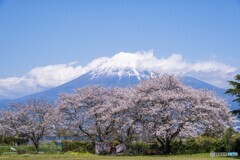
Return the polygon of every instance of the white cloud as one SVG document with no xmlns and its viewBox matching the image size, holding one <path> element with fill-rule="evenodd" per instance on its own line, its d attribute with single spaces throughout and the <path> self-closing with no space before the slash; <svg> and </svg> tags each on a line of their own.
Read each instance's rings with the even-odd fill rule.
<svg viewBox="0 0 240 160">
<path fill-rule="evenodd" d="M 188 62 L 184 60 L 181 54 L 172 54 L 170 57 L 157 59 L 153 54 L 146 54 L 146 57 L 141 60 L 139 67 L 144 70 L 145 68 L 149 68 L 151 70 L 167 73 L 172 72 L 170 73 L 183 74 L 191 72 L 206 72 L 204 73 L 216 72 L 231 73 L 236 71 L 237 70 L 236 68 L 219 62 L 213 61 L 204 61 L 193 63 Z"/>
<path fill-rule="evenodd" d="M 193 76 L 220 87 L 226 87 L 227 85 L 226 81 L 232 78 L 237 72 L 237 68 L 212 60 L 210 61 L 188 62 L 183 58 L 181 54 L 173 54 L 165 59 L 164 57 L 156 58 L 152 52 L 143 52 L 131 53 L 121 52 L 110 58 L 106 57 L 102 57 L 94 60 L 90 63 L 84 67 L 77 65 L 77 62 L 73 62 L 66 64 L 49 65 L 40 67 L 36 67 L 31 70 L 25 75 L 21 77 L 9 77 L 0 79 L 0 98 L 14 98 L 37 92 L 41 91 L 45 89 L 57 86 L 67 82 L 85 73 L 94 69 L 99 69 L 100 65 L 106 69 L 109 69 L 119 67 L 133 67 L 137 70 L 151 70 L 156 72 L 167 73 L 173 73 L 177 74 Z"/>
<path fill-rule="evenodd" d="M 50 65 L 42 67 L 37 67 L 31 70 L 28 74 L 28 78 L 31 79 L 31 78 L 34 79 L 35 83 L 43 87 L 50 87 L 59 85 L 75 78 L 84 73 L 84 69 L 80 66 L 78 66 L 74 67 L 73 64 L 60 64 L 58 65 Z"/>
<path fill-rule="evenodd" d="M 85 70 L 80 66 L 76 66 L 75 68 L 73 63 L 69 64 L 65 64 L 51 65 L 40 67 L 33 68 L 29 73 L 24 76 L 20 77 L 11 77 L 0 79 L 0 97 L 5 98 L 13 98 L 25 95 L 36 92 L 41 91 L 44 89 L 60 85 L 77 77 L 85 72 Z"/>
</svg>

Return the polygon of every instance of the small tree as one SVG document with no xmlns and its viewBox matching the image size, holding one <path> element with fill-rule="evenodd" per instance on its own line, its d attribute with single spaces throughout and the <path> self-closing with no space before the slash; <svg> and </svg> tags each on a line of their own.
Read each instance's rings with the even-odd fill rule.
<svg viewBox="0 0 240 160">
<path fill-rule="evenodd" d="M 0 119 L 0 123 L 3 127 L 5 131 L 6 132 L 14 136 L 26 137 L 27 138 L 32 141 L 35 147 L 36 151 L 39 151 L 40 140 L 44 135 L 48 135 L 51 134 L 54 129 L 54 124 L 58 121 L 58 117 L 56 117 L 54 105 L 43 100 L 38 100 L 34 99 L 36 100 L 30 100 L 26 103 L 23 103 L 13 104 L 6 110 L 1 113 L 2 117 Z"/>
<path fill-rule="evenodd" d="M 232 101 L 239 102 L 240 104 L 240 75 L 236 75 L 235 78 L 236 81 L 229 81 L 229 83 L 233 88 L 228 89 L 228 90 L 224 93 L 229 94 L 233 96 L 236 96 L 237 98 Z M 239 115 L 240 111 L 239 108 L 238 110 L 234 110 L 233 113 Z"/>
</svg>

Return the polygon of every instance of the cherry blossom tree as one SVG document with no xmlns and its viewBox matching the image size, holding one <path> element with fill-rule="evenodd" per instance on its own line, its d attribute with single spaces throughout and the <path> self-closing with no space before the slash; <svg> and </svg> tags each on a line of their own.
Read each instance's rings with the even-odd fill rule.
<svg viewBox="0 0 240 160">
<path fill-rule="evenodd" d="M 73 130 L 78 130 L 89 139 L 94 142 L 95 141 L 103 142 L 113 137 L 115 126 L 116 121 L 120 106 L 117 99 L 113 98 L 116 93 L 116 89 L 104 88 L 97 86 L 90 86 L 82 88 L 76 89 L 75 93 L 71 94 L 63 93 L 60 96 L 58 103 L 59 109 L 59 113 L 65 121 L 65 126 L 68 126 L 70 130 L 75 131 Z"/>
<path fill-rule="evenodd" d="M 134 88 L 133 99 L 134 105 L 130 107 L 136 110 L 134 116 L 132 116 L 132 120 L 138 119 L 142 124 L 144 131 L 147 131 L 160 142 L 163 147 L 166 154 L 170 153 L 171 141 L 180 136 L 194 136 L 199 134 L 208 129 L 214 132 L 221 131 L 231 124 L 232 117 L 226 103 L 221 99 L 216 97 L 214 93 L 202 90 L 196 90 L 190 87 L 183 85 L 179 79 L 172 75 L 164 75 L 159 77 L 150 79 L 142 82 Z"/>
<path fill-rule="evenodd" d="M 39 151 L 40 139 L 45 135 L 50 135 L 52 134 L 54 130 L 54 126 L 58 121 L 59 117 L 57 116 L 56 111 L 54 105 L 43 100 L 39 100 L 35 99 L 34 100 L 30 100 L 25 103 L 19 103 L 10 105 L 10 106 L 7 110 L 1 111 L 1 115 L 0 122 L 2 129 L 10 135 L 14 136 L 18 136 L 25 137 L 32 141 L 36 149 L 36 151 Z"/>
</svg>

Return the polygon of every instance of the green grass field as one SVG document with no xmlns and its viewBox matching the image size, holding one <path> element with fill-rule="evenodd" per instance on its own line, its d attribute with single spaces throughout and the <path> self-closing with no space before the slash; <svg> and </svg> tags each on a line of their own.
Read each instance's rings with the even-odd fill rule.
<svg viewBox="0 0 240 160">
<path fill-rule="evenodd" d="M 102 156 L 87 154 L 71 154 L 65 153 L 67 154 L 52 154 L 54 155 L 48 154 L 50 155 L 44 154 L 32 155 L 28 154 L 22 155 L 2 155 L 0 156 L 0 160 L 218 160 L 216 159 L 227 160 L 233 159 L 235 158 L 219 157 L 210 157 L 210 155 L 208 154 L 204 154 L 184 155 L 180 155 L 160 156 Z"/>
</svg>

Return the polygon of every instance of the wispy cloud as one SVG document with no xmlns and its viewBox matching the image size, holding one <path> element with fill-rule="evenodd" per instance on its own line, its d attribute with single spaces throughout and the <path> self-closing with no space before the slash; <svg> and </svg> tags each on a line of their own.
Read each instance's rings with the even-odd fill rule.
<svg viewBox="0 0 240 160">
<path fill-rule="evenodd" d="M 66 64 L 49 65 L 40 67 L 36 67 L 29 71 L 26 75 L 19 77 L 9 77 L 0 79 L 0 98 L 14 98 L 37 92 L 53 87 L 60 85 L 69 81 L 93 69 L 95 69 L 101 64 L 106 63 L 106 66 L 110 67 L 119 65 L 118 67 L 122 65 L 125 67 L 129 65 L 136 68 L 138 70 L 151 70 L 156 72 L 167 73 L 173 73 L 177 74 L 193 76 L 200 79 L 220 87 L 227 87 L 226 81 L 232 78 L 236 73 L 238 69 L 234 67 L 214 60 L 193 62 L 189 62 L 185 60 L 181 54 L 173 54 L 170 56 L 165 58 L 165 57 L 156 58 L 152 52 L 148 52 L 126 53 L 122 52 L 110 58 L 106 57 L 102 57 L 94 60 L 86 66 L 77 65 L 77 62 L 73 62 Z"/>
</svg>

